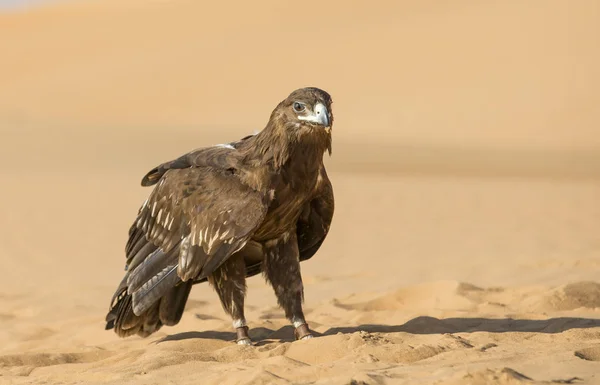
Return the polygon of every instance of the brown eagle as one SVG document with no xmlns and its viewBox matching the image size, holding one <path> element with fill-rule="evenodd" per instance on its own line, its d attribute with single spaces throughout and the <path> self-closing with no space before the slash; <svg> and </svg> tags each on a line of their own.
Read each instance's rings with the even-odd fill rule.
<svg viewBox="0 0 600 385">
<path fill-rule="evenodd" d="M 333 191 L 323 163 L 324 151 L 331 153 L 332 101 L 329 93 L 317 88 L 303 88 L 293 92 L 274 109 L 266 126 L 261 132 L 232 143 L 199 149 L 154 168 L 142 179 L 142 186 L 155 186 L 130 229 L 126 250 L 126 273 L 112 299 L 105 329 L 113 329 L 121 337 L 137 334 L 144 337 L 160 329 L 162 325 L 176 325 L 181 318 L 192 285 L 208 281 L 214 287 L 226 312 L 232 317 L 238 344 L 250 344 L 244 310 L 247 277 L 262 273 L 274 289 L 279 304 L 294 327 L 297 340 L 312 337 L 302 311 L 303 287 L 299 262 L 312 258 L 328 234 L 334 211 Z"/>
</svg>

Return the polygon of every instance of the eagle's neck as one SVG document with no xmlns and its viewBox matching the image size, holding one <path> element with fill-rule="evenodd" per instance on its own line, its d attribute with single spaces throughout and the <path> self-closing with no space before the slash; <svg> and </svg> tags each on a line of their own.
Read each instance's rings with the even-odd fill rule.
<svg viewBox="0 0 600 385">
<path fill-rule="evenodd" d="M 250 154 L 252 160 L 260 165 L 270 165 L 276 169 L 281 167 L 288 159 L 292 151 L 292 146 L 289 139 L 283 130 L 280 130 L 270 124 L 264 129 L 254 136 L 252 143 L 248 143 L 251 145 Z"/>
<path fill-rule="evenodd" d="M 330 139 L 329 134 L 325 133 L 303 132 L 285 127 L 269 122 L 268 126 L 253 137 L 249 144 L 249 154 L 253 161 L 261 165 L 269 165 L 276 171 L 288 166 L 301 166 L 318 171 L 323 161 L 323 153 L 330 148 Z"/>
</svg>

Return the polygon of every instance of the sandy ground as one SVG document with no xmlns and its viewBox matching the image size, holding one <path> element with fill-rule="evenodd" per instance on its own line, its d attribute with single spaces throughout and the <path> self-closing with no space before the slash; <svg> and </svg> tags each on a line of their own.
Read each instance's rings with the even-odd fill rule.
<svg viewBox="0 0 600 385">
<path fill-rule="evenodd" d="M 600 383 L 600 94 L 600 9 L 595 1 L 444 1 L 334 2 L 224 2 L 208 7 L 194 1 L 107 0 L 70 3 L 0 14 L 0 170 L 2 177 L 0 202 L 0 384 L 459 384 Z M 275 104 L 295 88 L 311 84 L 327 89 L 335 97 L 334 155 L 326 160 L 336 194 L 336 212 L 331 234 L 318 254 L 303 265 L 307 319 L 320 338 L 296 343 L 271 290 L 260 276 L 250 279 L 247 312 L 255 347 L 236 346 L 229 322 L 210 286 L 195 287 L 181 323 L 149 337 L 122 340 L 102 329 L 110 298 L 122 275 L 127 230 L 148 190 L 139 187 L 139 179 L 151 167 L 191 149 L 237 138 L 262 127 Z"/>
</svg>

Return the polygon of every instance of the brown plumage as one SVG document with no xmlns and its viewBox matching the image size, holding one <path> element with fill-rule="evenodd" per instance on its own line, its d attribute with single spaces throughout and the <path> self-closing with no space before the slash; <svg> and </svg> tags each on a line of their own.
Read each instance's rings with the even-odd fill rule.
<svg viewBox="0 0 600 385">
<path fill-rule="evenodd" d="M 148 336 L 164 325 L 173 325 L 179 322 L 193 284 L 209 281 L 214 287 L 226 312 L 231 316 L 238 335 L 238 343 L 249 343 L 244 312 L 246 278 L 262 272 L 274 288 L 277 298 L 287 317 L 295 325 L 297 338 L 307 338 L 311 336 L 302 312 L 303 290 L 299 262 L 311 258 L 319 248 L 328 233 L 334 210 L 333 190 L 324 168 L 323 157 L 325 151 L 331 152 L 331 98 L 326 92 L 316 88 L 303 88 L 293 92 L 275 108 L 265 128 L 259 133 L 229 144 L 199 149 L 152 169 L 142 180 L 142 186 L 155 186 L 130 229 L 126 252 L 126 273 L 112 299 L 106 327 L 114 330 L 121 337 L 132 335 Z"/>
</svg>

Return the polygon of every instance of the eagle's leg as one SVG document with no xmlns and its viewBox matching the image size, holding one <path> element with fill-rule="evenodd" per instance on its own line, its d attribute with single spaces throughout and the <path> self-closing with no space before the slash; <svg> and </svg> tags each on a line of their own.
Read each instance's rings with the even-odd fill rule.
<svg viewBox="0 0 600 385">
<path fill-rule="evenodd" d="M 237 335 L 236 343 L 242 345 L 251 345 L 251 340 L 248 334 L 248 329 L 244 313 L 244 302 L 246 290 L 246 280 L 245 282 L 246 271 L 244 259 L 242 255 L 238 254 L 234 254 L 209 277 L 209 281 L 213 286 L 219 296 L 222 305 L 226 313 L 232 317 L 234 330 L 235 328 Z"/>
<path fill-rule="evenodd" d="M 274 240 L 269 241 L 264 244 L 265 250 L 264 273 L 266 278 L 271 284 L 275 292 L 279 305 L 283 308 L 286 317 L 294 326 L 296 339 L 307 339 L 313 337 L 305 320 L 302 308 L 302 304 L 304 295 L 300 267 L 298 245 L 295 231 Z"/>
</svg>

